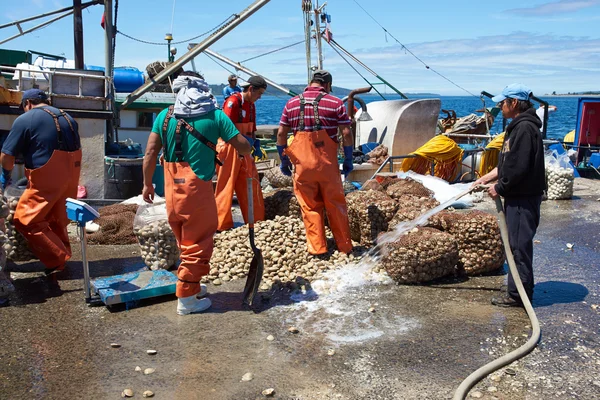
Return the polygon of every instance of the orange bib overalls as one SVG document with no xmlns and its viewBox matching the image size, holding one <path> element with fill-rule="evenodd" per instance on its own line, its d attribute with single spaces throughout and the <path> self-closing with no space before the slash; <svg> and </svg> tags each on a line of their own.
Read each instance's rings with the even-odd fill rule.
<svg viewBox="0 0 600 400">
<path fill-rule="evenodd" d="M 37 169 L 26 169 L 25 174 L 29 181 L 26 189 L 20 199 L 15 212 L 14 219 L 15 228 L 27 239 L 30 248 L 48 270 L 60 270 L 64 269 L 66 261 L 71 258 L 71 250 L 67 230 L 69 222 L 66 212 L 66 197 L 76 198 L 81 168 L 82 153 L 78 133 L 74 128 L 70 118 L 64 111 L 60 110 L 61 115 L 66 119 L 75 138 L 76 150 L 68 151 L 58 120 L 59 115 L 55 114 L 47 108 L 38 108 L 50 114 L 54 120 L 57 131 L 58 141 L 58 150 L 54 150 L 48 162 Z"/>
<path fill-rule="evenodd" d="M 337 158 L 337 144 L 321 126 L 318 107 L 319 101 L 326 95 L 322 93 L 313 100 L 313 107 L 315 123 L 315 132 L 305 131 L 304 113 L 305 105 L 305 98 L 300 94 L 300 123 L 299 130 L 294 135 L 294 139 L 285 152 L 295 166 L 294 179 L 294 191 L 301 209 L 306 232 L 308 249 L 309 253 L 317 255 L 327 253 L 327 245 L 324 222 L 324 211 L 326 211 L 329 222 L 337 247 L 340 252 L 348 253 L 352 251 L 352 246 L 347 209 Z"/>
</svg>

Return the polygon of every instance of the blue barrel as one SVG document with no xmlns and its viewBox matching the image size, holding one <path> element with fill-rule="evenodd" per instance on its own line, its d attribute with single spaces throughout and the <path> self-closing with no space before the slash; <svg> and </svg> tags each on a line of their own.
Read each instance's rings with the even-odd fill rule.
<svg viewBox="0 0 600 400">
<path fill-rule="evenodd" d="M 144 84 L 144 73 L 135 67 L 116 67 L 114 70 L 114 83 L 116 92 L 121 93 L 130 93 Z M 105 71 L 105 68 L 100 66 L 85 65 L 85 69 L 88 70 Z"/>
<path fill-rule="evenodd" d="M 157 163 L 155 171 L 153 175 L 152 182 L 154 184 L 155 190 L 156 195 L 163 197 L 164 197 L 164 169 L 162 165 L 158 163 Z"/>
<path fill-rule="evenodd" d="M 115 88 L 116 92 L 125 93 L 131 92 L 135 90 L 144 84 L 144 76 L 143 72 L 136 68 L 132 67 L 118 67 L 114 69 L 114 80 Z"/>
</svg>

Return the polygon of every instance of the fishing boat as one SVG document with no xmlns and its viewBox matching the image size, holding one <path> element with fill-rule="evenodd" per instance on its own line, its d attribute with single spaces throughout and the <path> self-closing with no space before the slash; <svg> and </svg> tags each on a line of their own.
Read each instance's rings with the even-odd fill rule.
<svg viewBox="0 0 600 400">
<path fill-rule="evenodd" d="M 583 97 L 578 99 L 577 117 L 576 128 L 574 134 L 574 138 L 572 143 L 565 143 L 565 148 L 575 150 L 575 164 L 578 174 L 582 177 L 594 179 L 600 179 L 600 98 L 596 97 Z"/>
</svg>

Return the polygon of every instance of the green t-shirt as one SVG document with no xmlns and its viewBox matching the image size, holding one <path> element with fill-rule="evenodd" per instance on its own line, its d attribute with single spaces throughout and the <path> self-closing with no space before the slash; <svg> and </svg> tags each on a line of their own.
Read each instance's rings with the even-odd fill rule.
<svg viewBox="0 0 600 400">
<path fill-rule="evenodd" d="M 205 181 L 210 181 L 214 175 L 215 171 L 215 153 L 208 147 L 202 143 L 186 130 L 183 127 L 180 132 L 181 136 L 183 156 L 183 161 L 188 162 L 191 168 L 198 177 Z M 198 117 L 186 119 L 186 121 L 211 142 L 216 144 L 219 137 L 226 142 L 235 137 L 239 132 L 233 123 L 222 110 L 217 109 L 206 114 Z M 175 151 L 175 133 L 177 122 L 173 116 L 169 121 L 166 136 L 166 142 L 162 132 L 163 125 L 168 109 L 166 109 L 159 113 L 154 122 L 152 131 L 160 136 L 163 144 L 166 143 L 165 162 L 176 162 Z"/>
</svg>

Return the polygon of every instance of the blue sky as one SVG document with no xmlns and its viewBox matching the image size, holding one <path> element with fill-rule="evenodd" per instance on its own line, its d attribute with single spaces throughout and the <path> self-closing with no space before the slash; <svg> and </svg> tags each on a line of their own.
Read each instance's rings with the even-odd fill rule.
<svg viewBox="0 0 600 400">
<path fill-rule="evenodd" d="M 380 28 L 379 24 L 433 69 L 475 95 L 482 90 L 497 92 L 509 83 L 520 82 L 530 86 L 536 94 L 573 92 L 600 89 L 600 0 L 518 1 L 462 1 L 328 0 L 326 10 L 332 17 L 331 29 L 337 42 L 403 92 L 431 92 L 446 95 L 465 95 L 469 94 L 426 68 Z M 175 41 L 187 39 L 210 29 L 234 13 L 238 13 L 251 4 L 252 0 L 119 0 L 118 29 L 131 36 L 148 41 L 163 42 L 165 33 L 172 32 Z M 301 0 L 272 0 L 268 4 L 210 48 L 238 62 L 304 39 Z M 250 61 L 243 65 L 277 82 L 302 84 L 306 81 L 305 47 L 301 44 L 286 50 Z M 73 58 L 72 17 L 68 17 L 43 29 L 3 44 L 2 48 L 41 51 Z M 118 34 L 115 65 L 144 68 L 153 61 L 166 59 L 166 46 L 145 45 Z M 104 65 L 104 46 L 103 31 L 99 24 L 104 7 L 94 6 L 83 11 L 84 27 L 85 63 L 92 65 Z M 14 2 L 0 11 L 0 25 L 70 5 L 69 0 L 33 0 L 22 3 Z M 324 67 L 332 72 L 335 85 L 351 88 L 362 87 L 366 84 L 328 45 L 324 43 Z M 225 83 L 228 72 L 203 55 L 196 57 L 196 65 L 210 83 Z M 16 34 L 16 27 L 0 29 L 0 40 Z M 184 53 L 187 45 L 180 43 L 178 57 Z M 35 21 L 21 25 L 25 29 L 40 23 Z M 375 79 L 358 67 L 368 80 Z M 357 3 L 378 21 L 373 21 Z"/>
</svg>

